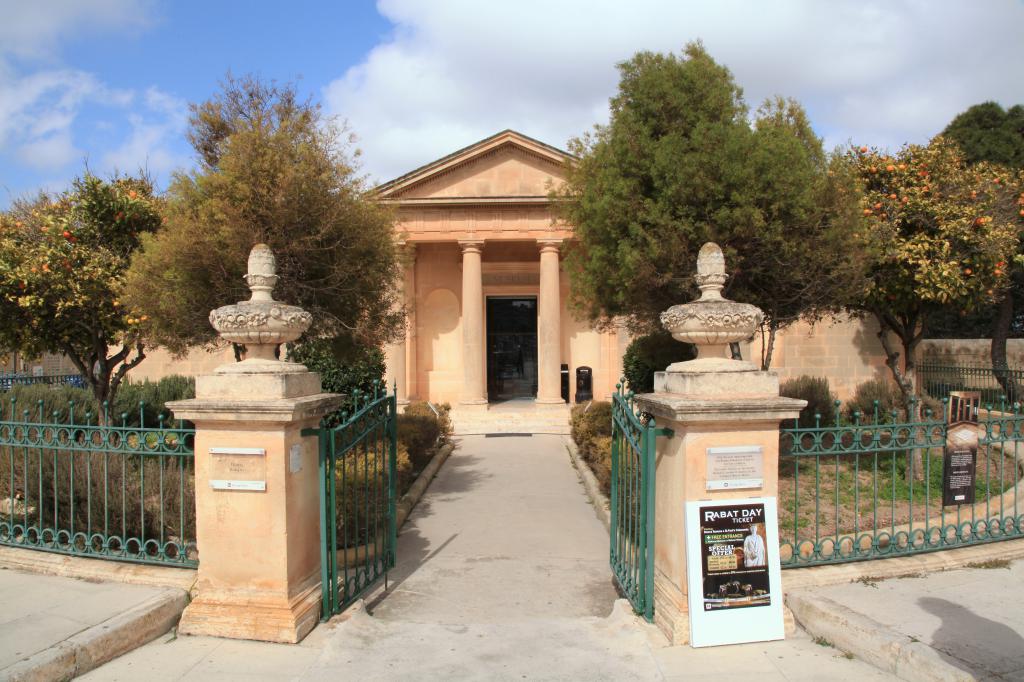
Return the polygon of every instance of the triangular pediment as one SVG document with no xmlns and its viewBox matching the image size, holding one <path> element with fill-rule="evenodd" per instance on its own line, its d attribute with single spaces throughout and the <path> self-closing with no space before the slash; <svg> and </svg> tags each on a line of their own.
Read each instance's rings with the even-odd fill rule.
<svg viewBox="0 0 1024 682">
<path fill-rule="evenodd" d="M 570 154 L 511 130 L 506 130 L 422 167 L 376 188 L 376 193 L 380 198 L 400 203 L 405 200 L 460 200 L 508 198 L 539 198 L 547 195 L 551 187 L 565 181 L 565 163 L 573 158 Z"/>
</svg>

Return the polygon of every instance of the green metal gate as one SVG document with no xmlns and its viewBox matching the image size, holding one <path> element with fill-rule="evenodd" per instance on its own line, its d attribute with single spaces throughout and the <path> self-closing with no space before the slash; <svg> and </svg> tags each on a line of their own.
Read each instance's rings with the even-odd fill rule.
<svg viewBox="0 0 1024 682">
<path fill-rule="evenodd" d="M 636 612 L 649 621 L 653 621 L 654 609 L 654 514 L 655 492 L 655 440 L 658 435 L 672 435 L 671 429 L 658 429 L 652 416 L 643 420 L 634 406 L 634 393 L 622 393 L 622 384 L 618 384 L 612 402 L 612 421 L 610 563 L 616 582 L 632 604 Z"/>
<path fill-rule="evenodd" d="M 317 435 L 319 439 L 319 470 L 321 486 L 322 621 L 341 612 L 381 579 L 394 567 L 396 556 L 396 421 L 397 408 L 396 395 L 377 386 L 371 395 L 354 390 L 351 402 L 352 412 L 342 412 L 339 425 L 306 430 L 303 435 Z"/>
</svg>

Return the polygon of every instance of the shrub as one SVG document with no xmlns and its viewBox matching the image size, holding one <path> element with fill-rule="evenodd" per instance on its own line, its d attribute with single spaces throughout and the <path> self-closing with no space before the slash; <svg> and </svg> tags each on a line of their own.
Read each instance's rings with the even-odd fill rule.
<svg viewBox="0 0 1024 682">
<path fill-rule="evenodd" d="M 599 484 L 600 488 L 605 495 L 610 495 L 612 438 L 609 436 L 599 436 L 592 441 L 591 446 L 591 458 L 589 462 L 592 470 Z"/>
<path fill-rule="evenodd" d="M 845 416 L 851 423 L 854 419 L 854 412 L 860 412 L 862 421 L 869 422 L 874 421 L 875 405 L 877 400 L 878 418 L 883 421 L 888 420 L 892 412 L 896 411 L 900 419 L 905 418 L 906 412 L 901 391 L 892 381 L 884 378 L 879 378 L 859 384 L 852 398 L 845 404 Z"/>
<path fill-rule="evenodd" d="M 415 470 L 419 471 L 428 463 L 433 454 L 440 432 L 436 418 L 432 416 L 402 414 L 398 416 L 398 440 L 406 450 Z"/>
<path fill-rule="evenodd" d="M 654 373 L 665 370 L 667 366 L 675 362 L 691 360 L 696 357 L 693 345 L 676 341 L 667 331 L 660 330 L 651 334 L 638 337 L 630 343 L 623 357 L 623 371 L 629 388 L 637 393 L 648 393 L 654 391 Z"/>
<path fill-rule="evenodd" d="M 397 474 L 396 489 L 396 494 L 399 498 L 408 491 L 414 481 L 414 475 L 412 462 L 409 456 L 408 449 L 404 443 L 398 442 L 396 448 L 396 470 Z"/>
<path fill-rule="evenodd" d="M 612 414 L 610 402 L 595 401 L 590 403 L 575 406 L 571 413 L 571 434 L 581 458 L 589 465 L 598 481 L 603 492 L 607 495 L 610 491 L 611 469 Z"/>
<path fill-rule="evenodd" d="M 74 418 L 77 423 L 84 423 L 88 411 L 91 423 L 96 424 L 99 408 L 91 390 L 66 386 L 51 386 L 40 384 L 14 386 L 0 396 L 3 401 L 2 415 L 4 419 L 11 419 L 11 399 L 16 401 L 14 419 L 23 419 L 25 410 L 29 411 L 29 419 L 37 422 L 40 418 L 40 406 L 42 409 L 42 422 L 67 421 L 72 402 L 74 406 Z M 140 426 L 140 402 L 144 403 L 143 411 L 144 426 L 157 426 L 159 414 L 166 415 L 166 420 L 170 422 L 170 414 L 166 407 L 167 402 L 195 397 L 195 381 L 190 377 L 172 375 L 155 382 L 129 383 L 122 386 L 117 393 L 114 403 L 109 410 L 111 425 Z"/>
<path fill-rule="evenodd" d="M 827 378 L 804 375 L 784 382 L 780 385 L 780 395 L 787 397 L 807 400 L 807 405 L 801 412 L 797 424 L 802 428 L 813 428 L 816 424 L 815 414 L 820 415 L 820 425 L 834 425 L 836 415 L 835 394 L 831 392 Z"/>
<path fill-rule="evenodd" d="M 589 403 L 573 406 L 571 413 L 571 435 L 580 453 L 585 456 L 594 439 L 602 436 L 611 437 L 611 403 L 604 401 L 594 401 Z"/>
<path fill-rule="evenodd" d="M 447 403 L 436 405 L 431 410 L 431 405 L 425 401 L 411 402 L 404 410 L 404 415 L 418 415 L 430 417 L 436 420 L 438 425 L 438 443 L 445 443 L 450 442 L 453 432 L 453 427 L 450 418 L 451 405 Z"/>
</svg>

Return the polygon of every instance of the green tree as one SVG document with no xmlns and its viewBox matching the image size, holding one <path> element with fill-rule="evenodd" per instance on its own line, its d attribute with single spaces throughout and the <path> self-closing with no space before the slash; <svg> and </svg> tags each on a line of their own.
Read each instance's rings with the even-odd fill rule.
<svg viewBox="0 0 1024 682">
<path fill-rule="evenodd" d="M 849 160 L 857 167 L 863 187 L 861 230 L 853 234 L 849 247 L 871 254 L 870 285 L 851 307 L 874 317 L 880 325 L 879 338 L 887 357 L 886 362 L 904 398 L 908 403 L 915 393 L 915 350 L 937 314 L 947 307 L 969 312 L 992 303 L 999 290 L 1007 285 L 1007 267 L 1017 247 L 1017 221 L 1009 211 L 1012 202 L 1005 169 L 984 164 L 968 165 L 956 144 L 939 137 L 926 146 L 906 145 L 894 155 L 865 147 L 850 151 Z"/>
<path fill-rule="evenodd" d="M 199 158 L 195 171 L 175 176 L 166 194 L 167 224 L 160 234 L 145 239 L 129 273 L 128 296 L 133 306 L 152 318 L 147 331 L 153 341 L 176 353 L 219 342 L 207 319 L 210 309 L 249 297 L 243 280 L 248 252 L 256 243 L 267 243 L 276 255 L 280 279 L 274 293 L 276 299 L 306 308 L 315 320 L 307 338 L 337 339 L 341 343 L 376 347 L 399 332 L 402 312 L 396 298 L 399 269 L 391 211 L 367 198 L 363 180 L 357 174 L 351 142 L 337 124 L 323 117 L 318 105 L 298 98 L 294 85 L 272 85 L 253 77 L 227 78 L 221 91 L 207 101 L 191 107 L 189 139 Z"/>
<path fill-rule="evenodd" d="M 66 354 L 88 383 L 98 403 L 112 402 L 126 374 L 145 359 L 144 330 L 148 323 L 148 316 L 123 303 L 124 283 L 131 256 L 143 240 L 155 233 L 161 225 L 158 200 L 154 198 L 149 181 L 142 178 L 118 177 L 108 182 L 88 174 L 74 181 L 71 189 L 57 196 L 42 195 L 31 201 L 20 201 L 0 217 L 0 347 L 32 357 L 46 352 Z"/>
<path fill-rule="evenodd" d="M 974 105 L 955 117 L 942 133 L 943 136 L 958 143 L 962 150 L 968 163 L 975 163 L 985 161 L 1017 169 L 1024 168 L 1024 106 L 1018 104 L 1005 110 L 997 102 L 990 101 Z"/>
<path fill-rule="evenodd" d="M 1016 105 L 1005 111 L 996 102 L 985 102 L 971 107 L 956 117 L 943 132 L 944 136 L 958 143 L 969 163 L 988 162 L 1001 165 L 1016 171 L 1024 170 L 1024 106 Z M 1017 258 L 1011 262 L 1010 276 L 994 307 L 986 307 L 972 315 L 948 320 L 944 331 L 955 331 L 973 336 L 981 329 L 989 329 L 991 337 L 991 360 L 998 380 L 1011 399 L 1019 399 L 1022 393 L 1007 370 L 1006 339 L 1013 335 L 1019 336 L 1024 325 L 1024 269 L 1018 263 L 1024 255 L 1019 245 Z M 1007 178 L 1010 184 L 1023 185 L 1018 179 Z M 1024 210 L 1023 202 L 1018 202 L 1018 213 Z"/>
<path fill-rule="evenodd" d="M 782 99 L 769 100 L 758 111 L 751 126 L 741 92 L 727 69 L 715 62 L 700 44 L 688 44 L 682 56 L 642 52 L 620 65 L 619 93 L 611 100 L 611 121 L 569 144 L 577 159 L 568 167 L 566 185 L 555 191 L 565 221 L 575 229 L 576 242 L 567 257 L 573 283 L 572 300 L 578 312 L 599 325 L 623 316 L 633 333 L 644 334 L 657 327 L 660 311 L 695 296 L 692 274 L 698 249 L 709 240 L 723 247 L 731 275 L 725 294 L 758 305 L 766 312 L 767 350 L 761 365 L 770 366 L 774 332 L 801 317 L 821 315 L 837 308 L 859 281 L 847 249 L 837 246 L 858 218 L 850 207 L 856 189 L 841 160 L 826 155 L 798 103 Z"/>
</svg>

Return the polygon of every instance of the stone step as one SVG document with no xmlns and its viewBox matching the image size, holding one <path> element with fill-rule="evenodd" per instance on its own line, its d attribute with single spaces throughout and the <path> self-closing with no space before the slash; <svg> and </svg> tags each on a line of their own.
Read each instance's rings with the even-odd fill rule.
<svg viewBox="0 0 1024 682">
<path fill-rule="evenodd" d="M 531 406 L 517 409 L 501 404 L 489 407 L 454 409 L 450 416 L 455 433 L 462 435 L 500 433 L 529 433 L 568 434 L 570 410 L 565 406 Z"/>
</svg>

